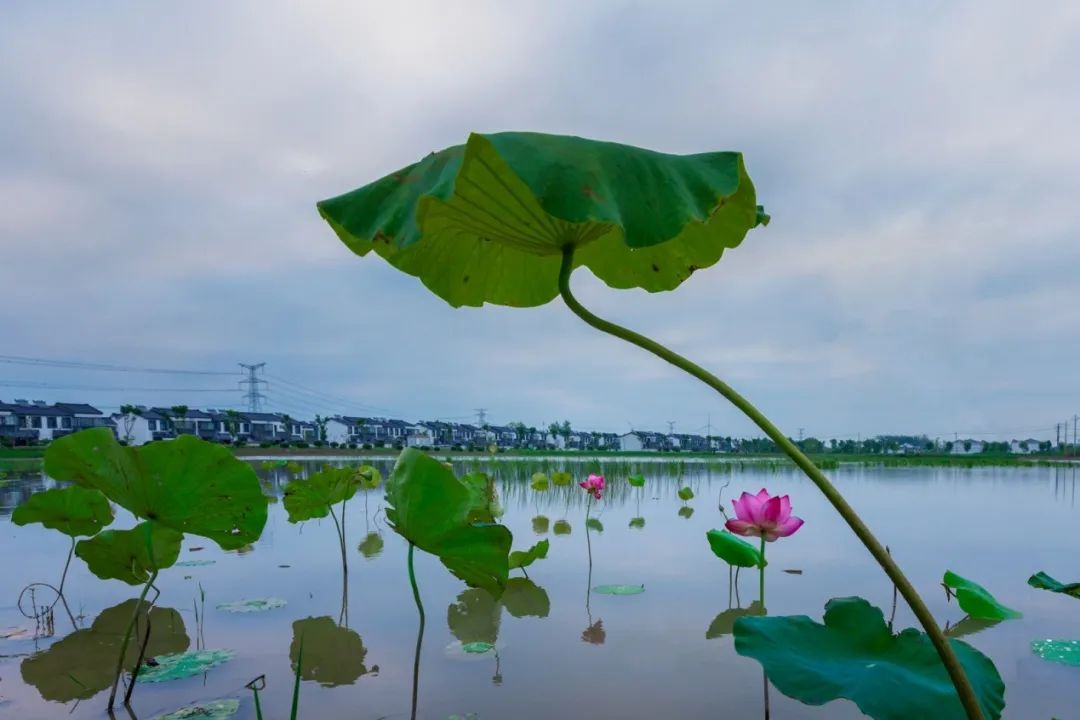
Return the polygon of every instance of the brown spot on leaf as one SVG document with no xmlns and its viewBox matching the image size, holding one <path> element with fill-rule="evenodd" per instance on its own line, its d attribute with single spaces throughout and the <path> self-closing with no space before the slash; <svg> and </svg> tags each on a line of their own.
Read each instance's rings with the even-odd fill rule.
<svg viewBox="0 0 1080 720">
<path fill-rule="evenodd" d="M 661 270 L 660 269 L 656 264 L 652 264 L 652 269 L 654 272 L 658 272 Z"/>
<path fill-rule="evenodd" d="M 688 274 L 692 275 L 695 271 L 699 269 L 698 266 L 694 265 L 690 265 L 688 268 Z"/>
<path fill-rule="evenodd" d="M 468 283 L 469 281 L 469 277 L 470 276 L 466 275 L 463 278 L 463 283 Z"/>
</svg>

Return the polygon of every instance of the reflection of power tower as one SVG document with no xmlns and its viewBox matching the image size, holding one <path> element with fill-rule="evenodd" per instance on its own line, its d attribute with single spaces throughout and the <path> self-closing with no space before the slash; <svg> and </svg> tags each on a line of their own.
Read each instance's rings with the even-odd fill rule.
<svg viewBox="0 0 1080 720">
<path fill-rule="evenodd" d="M 242 368 L 247 371 L 247 377 L 239 383 L 244 392 L 243 397 L 247 405 L 248 412 L 260 412 L 262 405 L 262 401 L 266 399 L 266 395 L 260 391 L 260 386 L 267 386 L 267 381 L 263 380 L 258 377 L 258 372 L 265 367 L 266 362 L 251 364 L 238 363 Z"/>
</svg>

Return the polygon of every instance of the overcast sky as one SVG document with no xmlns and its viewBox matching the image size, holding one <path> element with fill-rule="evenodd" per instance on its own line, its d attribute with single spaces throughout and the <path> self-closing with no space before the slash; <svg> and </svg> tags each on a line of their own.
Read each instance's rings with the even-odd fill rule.
<svg viewBox="0 0 1080 720">
<path fill-rule="evenodd" d="M 902 432 L 1047 437 L 1080 407 L 1080 4 L 1069 2 L 870 3 L 572 2 L 59 2 L 7 1 L 0 16 L 0 354 L 142 366 L 235 372 L 238 362 L 266 361 L 271 408 L 309 417 L 316 411 L 466 419 L 483 406 L 492 422 L 562 420 L 587 429 L 651 428 L 747 435 L 754 429 L 703 386 L 637 350 L 590 330 L 557 302 L 535 309 L 453 309 L 380 259 L 353 257 L 318 217 L 314 202 L 357 187 L 478 131 L 531 130 L 614 140 L 670 152 L 741 150 L 773 222 L 671 294 L 610 290 L 580 269 L 573 279 L 582 299 L 596 311 L 666 341 L 742 389 L 789 433 L 833 437 Z M 241 407 L 235 377 L 92 372 L 0 363 L 0 397 Z"/>
</svg>

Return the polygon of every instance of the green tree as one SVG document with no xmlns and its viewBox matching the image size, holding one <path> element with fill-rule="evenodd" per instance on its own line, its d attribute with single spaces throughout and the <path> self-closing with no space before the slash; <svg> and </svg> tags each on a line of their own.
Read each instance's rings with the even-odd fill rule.
<svg viewBox="0 0 1080 720">
<path fill-rule="evenodd" d="M 121 406 L 120 411 L 124 428 L 124 434 L 123 438 L 126 443 L 130 444 L 133 440 L 132 432 L 135 424 L 136 418 L 142 416 L 143 411 L 137 406 L 129 404 L 125 404 Z"/>
<path fill-rule="evenodd" d="M 236 440 L 238 433 L 241 417 L 239 412 L 230 408 L 225 413 L 226 418 L 225 423 L 226 430 L 234 441 Z"/>
<path fill-rule="evenodd" d="M 174 423 L 174 431 L 179 433 L 184 429 L 185 421 L 189 411 L 189 407 L 185 405 L 173 405 L 170 409 L 171 414 L 175 419 L 181 421 L 178 423 Z"/>
<path fill-rule="evenodd" d="M 315 417 L 315 423 L 317 427 L 317 439 L 325 443 L 327 435 L 327 429 L 326 429 L 328 418 L 317 414 Z"/>
</svg>

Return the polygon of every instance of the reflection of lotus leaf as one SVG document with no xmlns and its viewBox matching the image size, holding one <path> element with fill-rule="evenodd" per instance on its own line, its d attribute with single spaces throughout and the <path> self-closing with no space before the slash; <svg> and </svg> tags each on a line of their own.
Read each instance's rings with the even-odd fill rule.
<svg viewBox="0 0 1080 720">
<path fill-rule="evenodd" d="M 448 607 L 447 620 L 450 631 L 463 646 L 479 642 L 491 644 L 497 642 L 501 615 L 501 604 L 487 591 L 480 588 L 472 588 L 459 593 L 455 602 Z"/>
<path fill-rule="evenodd" d="M 527 578 L 514 577 L 509 579 L 505 590 L 500 601 L 512 617 L 519 618 L 528 616 L 543 618 L 547 617 L 550 611 L 550 600 L 546 591 Z"/>
<path fill-rule="evenodd" d="M 760 616 L 765 615 L 765 610 L 759 601 L 753 601 L 749 607 L 743 608 L 731 608 L 720 613 L 714 619 L 707 630 L 705 635 L 706 639 L 712 639 L 733 633 L 735 621 L 740 617 L 749 616 Z"/>
<path fill-rule="evenodd" d="M 550 477 L 552 482 L 555 486 L 569 486 L 572 481 L 572 475 L 568 472 L 553 472 Z"/>
<path fill-rule="evenodd" d="M 352 684 L 365 674 L 378 672 L 378 666 L 367 667 L 364 663 L 367 652 L 360 635 L 351 629 L 339 626 L 329 617 L 311 617 L 293 622 L 293 637 L 289 653 L 294 673 L 299 659 L 301 640 L 303 644 L 303 655 L 300 673 L 301 680 L 318 682 L 322 687 L 333 687 Z"/>
<path fill-rule="evenodd" d="M 572 531 L 572 525 L 566 520 L 559 520 L 554 523 L 553 530 L 553 534 L 558 536 L 565 535 L 570 535 Z"/>
<path fill-rule="evenodd" d="M 207 720 L 226 720 L 238 712 L 240 704 L 238 700 L 232 699 L 211 702 L 192 705 L 165 715 L 157 716 L 154 720 L 190 720 L 194 719 Z"/>
<path fill-rule="evenodd" d="M 1020 618 L 1022 614 L 1001 604 L 982 586 L 947 570 L 943 579 L 943 585 L 954 590 L 959 605 L 970 617 L 983 620 L 999 620 Z"/>
<path fill-rule="evenodd" d="M 682 506 L 678 512 L 678 516 L 687 519 L 691 518 L 694 513 L 694 508 L 689 506 Z"/>
<path fill-rule="evenodd" d="M 634 595 L 643 593 L 645 589 L 643 584 L 635 585 L 623 585 L 610 584 L 606 585 L 599 585 L 592 588 L 592 592 L 599 594 L 616 595 Z"/>
<path fill-rule="evenodd" d="M 532 489 L 539 492 L 543 492 L 549 490 L 550 486 L 550 482 L 548 477 L 546 474 L 538 472 L 533 475 L 531 479 L 530 485 Z"/>
<path fill-rule="evenodd" d="M 629 527 L 633 529 L 644 529 L 646 521 L 644 517 L 634 517 L 629 522 Z"/>
<path fill-rule="evenodd" d="M 1036 640 L 1031 643 L 1032 653 L 1046 660 L 1073 666 L 1080 666 L 1080 641 L 1074 640 Z"/>
<path fill-rule="evenodd" d="M 141 670 L 138 677 L 138 682 L 155 683 L 181 679 L 201 674 L 232 659 L 234 655 L 234 651 L 222 649 L 202 650 L 175 654 L 164 655 L 155 657 L 156 665 L 146 667 Z"/>
<path fill-rule="evenodd" d="M 24 660 L 21 665 L 21 672 L 24 682 L 37 688 L 43 698 L 50 701 L 61 702 L 90 698 L 112 684 L 116 662 L 125 629 L 135 611 L 136 599 L 131 599 L 103 611 L 95 618 L 90 628 L 78 630 L 55 643 L 46 650 Z M 181 615 L 174 609 L 156 607 L 150 611 L 151 631 L 146 654 L 151 657 L 161 654 L 183 652 L 191 645 Z M 127 670 L 133 669 L 138 653 L 136 642 L 128 645 L 124 666 Z M 143 604 L 139 622 L 139 627 L 145 627 L 147 605 Z"/>
<path fill-rule="evenodd" d="M 645 483 L 645 479 L 644 475 L 639 474 L 635 474 L 628 477 L 628 481 L 631 486 L 636 487 L 643 487 Z"/>
<path fill-rule="evenodd" d="M 10 521 L 20 526 L 32 523 L 40 523 L 47 528 L 57 530 L 71 537 L 94 535 L 113 521 L 113 510 L 105 496 L 97 490 L 73 486 L 57 489 L 51 489 L 33 494 L 13 511 Z"/>
<path fill-rule="evenodd" d="M 262 612 L 280 608 L 287 604 L 285 600 L 278 598 L 263 598 L 259 599 L 241 600 L 217 605 L 217 609 L 225 612 L 234 613 L 247 613 Z"/>
<path fill-rule="evenodd" d="M 1000 624 L 1000 620 L 982 620 L 969 617 L 966 617 L 955 625 L 946 628 L 944 632 L 947 637 L 956 638 L 972 635 Z"/>
<path fill-rule="evenodd" d="M 595 623 L 591 624 L 582 634 L 581 639 L 585 642 L 596 645 L 604 644 L 606 637 L 606 632 L 603 627 L 603 623 L 602 619 L 598 619 Z"/>
<path fill-rule="evenodd" d="M 384 546 L 384 541 L 381 535 L 375 532 L 370 532 L 358 546 L 359 552 L 367 559 L 373 559 L 377 557 L 382 553 Z"/>
<path fill-rule="evenodd" d="M 887 627 L 882 612 L 860 597 L 832 599 L 828 601 L 822 625 L 805 616 L 739 618 L 735 624 L 735 650 L 741 655 L 759 660 L 773 685 L 783 694 L 809 705 L 821 705 L 840 698 L 852 700 L 862 712 L 876 720 L 909 720 L 913 718 L 966 718 L 953 684 L 928 636 L 912 628 L 895 635 Z M 1004 685 L 992 661 L 961 640 L 950 640 L 988 719 L 997 720 L 1004 706 Z"/>
<path fill-rule="evenodd" d="M 545 516 L 540 515 L 532 518 L 532 527 L 534 534 L 541 535 L 548 533 L 550 525 L 550 520 Z"/>
<path fill-rule="evenodd" d="M 603 533 L 604 529 L 603 525 L 598 518 L 589 518 L 586 522 L 586 528 L 590 530 L 594 531 L 598 533 Z"/>
</svg>

